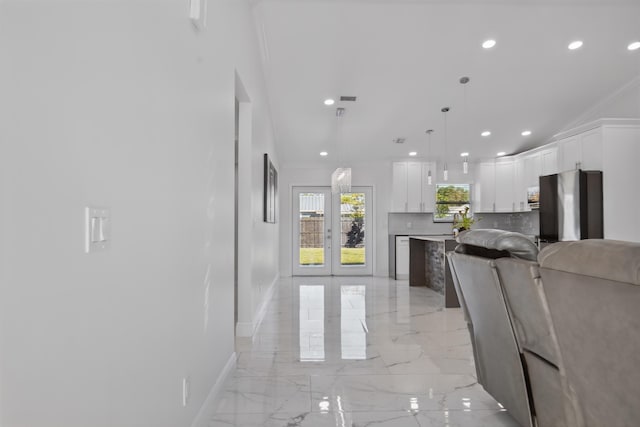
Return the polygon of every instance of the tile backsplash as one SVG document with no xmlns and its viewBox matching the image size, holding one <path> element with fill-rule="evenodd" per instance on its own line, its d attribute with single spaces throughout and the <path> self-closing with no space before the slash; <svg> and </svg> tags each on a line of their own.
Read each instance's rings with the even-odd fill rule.
<svg viewBox="0 0 640 427">
<path fill-rule="evenodd" d="M 529 235 L 539 235 L 539 215 L 537 210 L 528 212 L 504 213 L 484 213 L 474 215 L 476 221 L 473 228 L 492 228 L 518 232 Z M 439 234 L 448 234 L 452 232 L 452 223 L 434 223 L 432 213 L 389 213 L 388 220 L 389 230 L 389 234 L 393 235 L 414 234 L 418 235 Z"/>
</svg>

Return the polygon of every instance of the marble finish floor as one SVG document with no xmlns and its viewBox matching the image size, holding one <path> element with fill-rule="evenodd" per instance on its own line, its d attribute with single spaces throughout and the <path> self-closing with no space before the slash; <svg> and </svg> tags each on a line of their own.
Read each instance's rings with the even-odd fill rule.
<svg viewBox="0 0 640 427">
<path fill-rule="evenodd" d="M 445 309 L 442 296 L 426 288 L 409 288 L 408 282 L 374 277 L 295 277 L 280 279 L 276 293 L 269 305 L 267 313 L 254 339 L 238 339 L 236 349 L 238 357 L 236 373 L 226 384 L 210 426 L 266 427 L 362 427 L 366 426 L 387 427 L 482 427 L 518 427 L 517 423 L 477 382 L 468 332 L 460 309 Z"/>
</svg>

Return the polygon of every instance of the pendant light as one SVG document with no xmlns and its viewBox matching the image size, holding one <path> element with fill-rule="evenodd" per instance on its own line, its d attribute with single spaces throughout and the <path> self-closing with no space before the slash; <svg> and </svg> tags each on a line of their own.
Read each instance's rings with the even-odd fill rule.
<svg viewBox="0 0 640 427">
<path fill-rule="evenodd" d="M 466 86 L 468 82 L 469 84 L 470 78 L 465 76 L 461 77 L 459 81 L 463 86 L 464 94 L 463 92 L 464 98 L 464 107 L 465 119 L 468 124 L 467 103 L 467 99 Z M 468 153 L 465 153 L 467 154 L 463 156 L 463 174 L 468 174 Z"/>
<path fill-rule="evenodd" d="M 447 155 L 447 142 L 448 144 L 447 137 L 447 112 L 451 109 L 448 107 L 444 107 L 440 110 L 443 114 L 444 120 L 444 158 L 443 179 L 444 181 L 448 181 L 448 176 Z"/>
<path fill-rule="evenodd" d="M 336 131 L 336 140 L 337 148 L 338 166 L 331 175 L 331 183 L 332 193 L 336 194 L 343 193 L 351 193 L 351 168 L 342 167 L 342 162 L 340 146 L 341 140 L 341 126 L 339 122 L 343 117 L 346 109 L 341 107 L 336 109 L 336 118 L 337 122 Z"/>
<path fill-rule="evenodd" d="M 428 159 L 429 164 L 429 168 L 427 178 L 427 185 L 432 185 L 431 159 L 430 155 L 431 149 L 431 134 L 433 133 L 433 129 L 427 129 L 426 132 L 428 136 L 427 161 Z"/>
</svg>

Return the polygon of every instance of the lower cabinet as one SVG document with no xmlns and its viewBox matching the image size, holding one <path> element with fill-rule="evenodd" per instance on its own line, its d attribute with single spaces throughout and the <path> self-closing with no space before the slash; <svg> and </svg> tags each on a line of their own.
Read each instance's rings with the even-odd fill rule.
<svg viewBox="0 0 640 427">
<path fill-rule="evenodd" d="M 410 260 L 409 237 L 407 236 L 396 236 L 395 259 L 395 280 L 405 280 L 409 278 L 409 258 Z"/>
</svg>

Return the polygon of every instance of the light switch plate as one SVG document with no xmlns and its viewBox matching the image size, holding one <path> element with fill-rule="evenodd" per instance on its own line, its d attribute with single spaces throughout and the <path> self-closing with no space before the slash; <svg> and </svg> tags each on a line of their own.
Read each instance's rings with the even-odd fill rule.
<svg viewBox="0 0 640 427">
<path fill-rule="evenodd" d="M 111 223 L 110 210 L 107 208 L 85 207 L 85 252 L 88 253 L 107 250 L 110 245 L 111 235 L 110 231 L 111 228 L 110 221 Z"/>
</svg>

